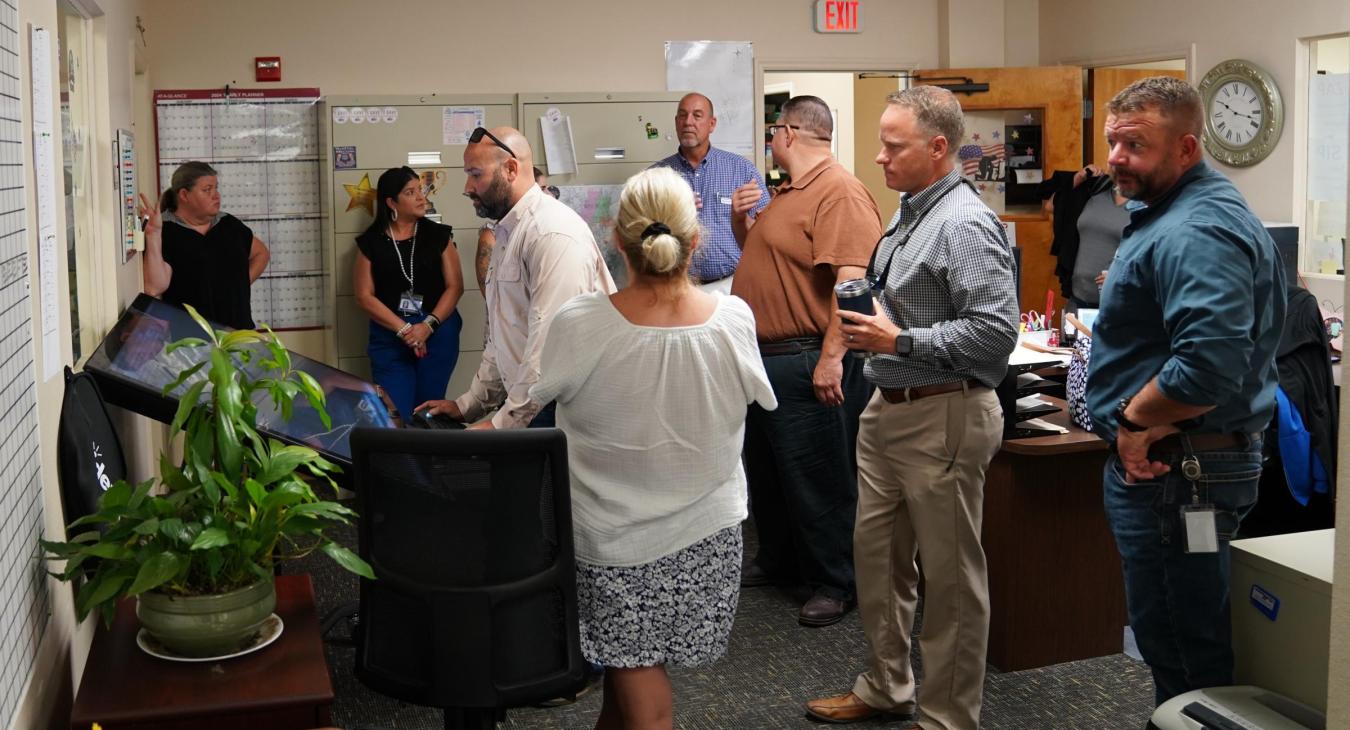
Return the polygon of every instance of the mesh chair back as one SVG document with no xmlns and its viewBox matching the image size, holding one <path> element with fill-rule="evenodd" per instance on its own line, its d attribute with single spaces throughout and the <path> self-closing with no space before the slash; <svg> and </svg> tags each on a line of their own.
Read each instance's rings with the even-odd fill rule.
<svg viewBox="0 0 1350 730">
<path fill-rule="evenodd" d="M 58 430 L 58 477 L 65 520 L 67 524 L 96 510 L 98 501 L 104 492 L 119 480 L 126 477 L 127 469 L 123 450 L 94 379 L 87 372 L 76 373 L 65 367 L 65 386 Z"/>
<path fill-rule="evenodd" d="M 579 647 L 570 501 L 565 438 L 557 428 L 483 432 L 394 429 L 356 429 L 352 435 L 354 480 L 360 515 L 359 552 L 374 568 L 377 581 L 361 580 L 355 675 L 373 689 L 400 699 L 436 707 L 501 708 L 524 705 L 565 694 L 582 684 L 584 664 Z"/>
</svg>

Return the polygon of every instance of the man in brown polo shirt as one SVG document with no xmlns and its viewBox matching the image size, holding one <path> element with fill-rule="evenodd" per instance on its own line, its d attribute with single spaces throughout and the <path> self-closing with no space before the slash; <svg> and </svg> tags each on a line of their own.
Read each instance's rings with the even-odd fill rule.
<svg viewBox="0 0 1350 730">
<path fill-rule="evenodd" d="M 837 282 L 862 277 L 881 232 L 878 207 L 864 186 L 831 157 L 832 117 L 828 106 L 816 96 L 797 96 L 785 103 L 778 123 L 770 126 L 772 156 L 792 179 L 753 221 L 746 216 L 758 200 L 758 188 L 752 184 L 741 187 L 733 198 L 732 221 L 745 245 L 731 292 L 745 300 L 754 312 L 763 361 L 780 406 L 773 412 L 751 404 L 747 420 L 745 454 L 752 510 L 759 537 L 760 551 L 743 576 L 743 586 L 804 582 L 814 593 L 799 612 L 799 622 L 810 627 L 834 624 L 852 607 L 855 598 L 852 540 L 857 494 L 854 450 L 859 416 L 872 391 L 863 375 L 863 361 L 847 353 L 841 337 L 833 288 Z"/>
</svg>

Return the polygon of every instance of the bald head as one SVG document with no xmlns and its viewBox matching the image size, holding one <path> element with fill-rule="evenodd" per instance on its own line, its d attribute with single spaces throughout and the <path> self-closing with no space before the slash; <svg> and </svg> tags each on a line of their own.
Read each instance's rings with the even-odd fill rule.
<svg viewBox="0 0 1350 730">
<path fill-rule="evenodd" d="M 685 95 L 679 102 L 675 118 L 675 126 L 681 149 L 685 156 L 694 158 L 695 162 L 701 161 L 703 156 L 707 154 L 710 144 L 710 137 L 715 129 L 717 121 L 713 112 L 713 105 L 710 99 L 701 93 L 694 92 Z"/>
<path fill-rule="evenodd" d="M 713 102 L 709 97 L 697 92 L 692 92 L 682 97 L 679 104 L 679 108 L 700 108 L 704 109 L 709 117 L 715 116 L 714 111 Z"/>
<path fill-rule="evenodd" d="M 489 129 L 479 142 L 466 144 L 464 155 L 464 168 L 466 176 L 464 195 L 474 202 L 476 212 L 483 218 L 501 219 L 534 185 L 532 149 L 524 136 L 515 128 L 503 126 Z"/>
</svg>

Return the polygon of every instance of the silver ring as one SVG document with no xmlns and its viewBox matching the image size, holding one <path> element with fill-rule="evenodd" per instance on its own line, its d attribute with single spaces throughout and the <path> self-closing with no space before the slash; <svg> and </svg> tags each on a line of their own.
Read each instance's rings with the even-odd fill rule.
<svg viewBox="0 0 1350 730">
<path fill-rule="evenodd" d="M 849 333 L 847 342 L 854 342 L 854 335 Z"/>
</svg>

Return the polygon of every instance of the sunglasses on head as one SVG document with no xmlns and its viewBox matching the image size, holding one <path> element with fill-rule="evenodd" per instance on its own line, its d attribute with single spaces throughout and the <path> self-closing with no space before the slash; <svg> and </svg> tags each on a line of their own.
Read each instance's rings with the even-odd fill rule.
<svg viewBox="0 0 1350 730">
<path fill-rule="evenodd" d="M 469 143 L 474 144 L 480 143 L 484 137 L 488 138 L 497 146 L 506 151 L 513 159 L 517 159 L 512 149 L 486 129 L 482 127 L 477 127 L 472 132 L 468 139 Z"/>
</svg>

